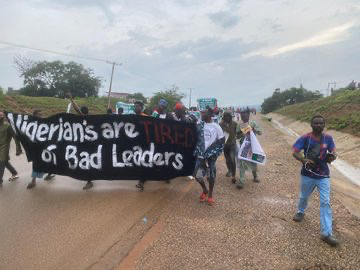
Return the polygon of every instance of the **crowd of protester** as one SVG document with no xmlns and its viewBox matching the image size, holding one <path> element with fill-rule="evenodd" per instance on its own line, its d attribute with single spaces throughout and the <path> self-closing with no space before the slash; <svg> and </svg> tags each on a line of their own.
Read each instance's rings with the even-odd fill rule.
<svg viewBox="0 0 360 270">
<path fill-rule="evenodd" d="M 256 109 L 244 108 L 229 108 L 215 109 L 208 107 L 202 111 L 200 120 L 193 114 L 189 113 L 183 104 L 178 102 L 174 108 L 168 108 L 168 102 L 161 98 L 157 107 L 153 111 L 148 108 L 144 108 L 144 103 L 140 101 L 134 102 L 134 111 L 136 115 L 197 124 L 198 141 L 195 150 L 196 162 L 194 172 L 188 179 L 195 179 L 201 186 L 200 202 L 205 202 L 210 205 L 215 205 L 214 190 L 216 179 L 216 163 L 219 156 L 224 152 L 225 161 L 227 169 L 226 177 L 230 177 L 232 182 L 239 189 L 245 188 L 246 170 L 252 171 L 254 183 L 260 183 L 256 163 L 238 158 L 238 148 L 242 143 L 250 130 L 256 135 L 262 135 L 261 130 L 255 121 L 250 121 L 251 112 L 256 116 Z M 320 209 L 321 239 L 333 246 L 339 243 L 332 233 L 332 215 L 330 203 L 330 174 L 328 164 L 336 159 L 334 140 L 330 135 L 323 133 L 325 125 L 325 119 L 319 115 L 313 117 L 311 121 L 312 131 L 298 139 L 293 147 L 293 156 L 302 163 L 300 195 L 297 214 L 293 218 L 295 222 L 300 222 L 304 219 L 308 198 L 316 187 L 320 194 Z M 11 139 L 15 139 L 17 156 L 22 154 L 21 147 L 10 125 L 6 122 L 4 113 L 0 111 L 0 187 L 3 182 L 4 169 L 8 169 L 11 174 L 9 181 L 13 181 L 19 178 L 17 171 L 10 162 L 9 152 Z M 85 106 L 79 107 L 69 94 L 73 109 L 80 115 L 90 115 L 89 109 Z M 36 178 L 43 178 L 44 173 L 33 171 L 31 175 L 32 179 L 26 188 L 30 189 L 36 187 Z M 143 192 L 146 179 L 140 179 L 136 185 L 139 190 Z M 106 113 L 122 115 L 125 111 L 121 107 L 115 112 L 109 108 Z M 93 187 L 93 183 L 90 179 L 82 189 L 87 190 Z M 41 111 L 35 110 L 32 116 L 41 117 Z M 44 180 L 53 180 L 55 175 L 48 174 Z M 235 176 L 238 169 L 239 177 Z M 304 155 L 299 153 L 303 151 Z"/>
</svg>

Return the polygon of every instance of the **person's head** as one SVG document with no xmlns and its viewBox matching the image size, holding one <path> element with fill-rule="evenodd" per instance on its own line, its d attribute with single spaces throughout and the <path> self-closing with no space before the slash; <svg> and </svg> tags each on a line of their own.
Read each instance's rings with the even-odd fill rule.
<svg viewBox="0 0 360 270">
<path fill-rule="evenodd" d="M 87 106 L 81 106 L 80 111 L 82 114 L 87 115 L 89 114 L 89 111 Z"/>
<path fill-rule="evenodd" d="M 113 113 L 111 108 L 108 108 L 107 110 L 107 114 L 111 115 Z"/>
<path fill-rule="evenodd" d="M 42 117 L 41 112 L 41 110 L 34 110 L 33 112 L 33 116 L 36 117 L 41 118 Z"/>
<path fill-rule="evenodd" d="M 117 113 L 118 111 L 118 115 L 123 115 L 124 109 L 121 107 L 119 107 Z"/>
<path fill-rule="evenodd" d="M 5 118 L 5 116 L 4 112 L 0 111 L 0 123 L 4 122 Z"/>
<path fill-rule="evenodd" d="M 198 120 L 194 114 L 189 114 L 189 118 L 190 118 L 192 123 L 197 123 L 198 121 Z"/>
<path fill-rule="evenodd" d="M 160 99 L 158 105 L 158 113 L 162 114 L 163 113 L 164 113 L 168 105 L 168 102 L 164 99 Z"/>
<path fill-rule="evenodd" d="M 249 120 L 249 113 L 246 111 L 242 111 L 240 112 L 241 120 L 245 123 L 247 123 Z"/>
<path fill-rule="evenodd" d="M 141 114 L 143 112 L 144 106 L 143 102 L 139 101 L 137 101 L 134 103 L 135 107 L 134 105 L 134 110 L 136 114 Z"/>
<path fill-rule="evenodd" d="M 182 103 L 178 102 L 177 104 L 176 102 L 175 111 L 175 115 L 179 118 L 181 118 L 185 116 L 185 108 Z"/>
<path fill-rule="evenodd" d="M 310 123 L 314 133 L 320 134 L 322 133 L 325 127 L 325 118 L 323 116 L 319 115 L 315 115 L 311 120 Z"/>
<path fill-rule="evenodd" d="M 201 111 L 201 117 L 204 122 L 210 123 L 212 120 L 213 115 L 214 117 L 214 110 L 209 107 L 208 106 L 205 110 Z"/>
<path fill-rule="evenodd" d="M 225 112 L 223 116 L 223 118 L 224 122 L 229 123 L 233 122 L 232 121 L 232 117 L 231 113 L 227 112 Z"/>
</svg>

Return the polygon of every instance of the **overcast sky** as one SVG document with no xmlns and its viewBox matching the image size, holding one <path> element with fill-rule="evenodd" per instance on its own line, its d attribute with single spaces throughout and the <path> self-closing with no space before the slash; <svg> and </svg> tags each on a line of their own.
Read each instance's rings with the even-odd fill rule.
<svg viewBox="0 0 360 270">
<path fill-rule="evenodd" d="M 275 88 L 284 89 L 302 84 L 307 89 L 326 89 L 329 82 L 336 82 L 343 87 L 352 80 L 360 80 L 360 0 L 200 0 L 147 1 L 93 0 L 0 0 L 0 41 L 10 42 L 28 46 L 84 56 L 102 58 L 124 64 L 115 68 L 113 90 L 119 92 L 140 92 L 149 97 L 155 92 L 177 84 L 186 95 L 193 87 L 193 101 L 200 97 L 216 97 L 222 106 L 235 105 L 261 104 L 264 98 L 270 96 Z M 48 60 L 76 61 L 94 70 L 95 74 L 103 78 L 103 91 L 107 91 L 110 80 L 111 65 L 99 62 L 77 59 L 33 51 L 0 44 L 0 86 L 18 88 L 22 86 L 22 79 L 13 64 L 14 56 L 20 55 L 35 60 Z"/>
</svg>

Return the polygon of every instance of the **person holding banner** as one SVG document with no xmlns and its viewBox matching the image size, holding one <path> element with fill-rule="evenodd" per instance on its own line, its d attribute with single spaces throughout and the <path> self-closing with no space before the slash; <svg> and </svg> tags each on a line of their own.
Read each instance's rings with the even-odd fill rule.
<svg viewBox="0 0 360 270">
<path fill-rule="evenodd" d="M 167 106 L 168 106 L 168 102 L 164 99 L 160 99 L 158 105 L 157 110 L 154 111 L 152 115 L 153 117 L 158 118 L 170 120 L 174 120 L 172 113 L 168 112 L 166 112 Z"/>
<path fill-rule="evenodd" d="M 89 110 L 87 106 L 83 106 L 79 107 L 75 101 L 70 93 L 65 94 L 70 98 L 71 102 L 71 103 L 73 106 L 75 111 L 80 115 L 89 115 Z M 83 190 L 87 190 L 92 188 L 93 187 L 93 183 L 90 179 L 83 188 Z"/>
<path fill-rule="evenodd" d="M 251 141 L 251 131 L 253 134 L 262 135 L 259 127 L 255 121 L 248 122 L 250 116 L 247 110 L 240 111 L 240 115 L 242 122 L 238 124 L 236 131 L 241 147 L 245 140 Z M 245 184 L 246 177 L 245 176 L 247 170 L 251 170 L 253 175 L 253 181 L 258 184 L 260 181 L 257 175 L 257 163 L 253 162 L 251 158 L 247 160 L 238 158 L 238 164 L 240 176 L 237 186 L 238 189 L 243 189 Z M 250 146 L 251 149 L 251 143 Z"/>
<path fill-rule="evenodd" d="M 200 202 L 203 202 L 207 200 L 208 205 L 212 205 L 216 202 L 213 197 L 213 191 L 215 183 L 216 177 L 216 161 L 218 157 L 222 152 L 224 147 L 225 139 L 224 134 L 221 128 L 218 124 L 213 122 L 212 119 L 214 112 L 210 107 L 206 107 L 208 108 L 201 112 L 202 122 L 198 126 L 198 141 L 195 152 L 195 156 L 197 157 L 196 163 L 193 175 L 198 182 L 201 186 L 203 190 L 200 196 Z M 206 186 L 204 179 L 205 175 L 208 175 L 209 189 Z"/>
<path fill-rule="evenodd" d="M 134 106 L 135 106 L 134 109 L 135 114 L 141 116 L 149 116 L 143 112 L 144 108 L 144 103 L 141 101 L 135 101 Z M 140 179 L 137 185 L 136 186 L 140 191 L 144 191 L 144 185 L 146 181 L 146 179 Z"/>
<path fill-rule="evenodd" d="M 234 185 L 236 182 L 236 135 L 237 123 L 234 121 L 230 112 L 225 112 L 223 116 L 223 120 L 221 121 L 220 125 L 223 130 L 225 136 L 224 157 L 225 155 L 226 164 L 228 171 L 226 175 L 226 177 L 232 177 L 231 181 Z"/>
<path fill-rule="evenodd" d="M 17 179 L 18 179 L 18 174 L 14 167 L 9 162 L 10 158 L 9 154 L 11 139 L 14 138 L 16 145 L 16 155 L 19 156 L 22 152 L 21 147 L 19 142 L 16 138 L 14 132 L 11 127 L 5 120 L 5 115 L 1 110 L 0 112 L 0 188 L 2 185 L 5 168 L 9 170 L 12 175 L 9 179 L 9 181 L 13 181 Z"/>
<path fill-rule="evenodd" d="M 32 181 L 27 185 L 27 189 L 30 189 L 35 187 L 36 185 L 36 178 L 43 178 L 44 173 L 40 172 L 37 172 L 33 170 L 32 173 Z M 33 112 L 33 116 L 36 117 L 41 118 L 41 112 L 40 110 L 36 110 Z M 49 173 L 44 179 L 46 181 L 48 181 L 54 178 L 56 176 L 54 175 Z"/>
<path fill-rule="evenodd" d="M 332 211 L 330 203 L 330 173 L 328 165 L 336 159 L 335 146 L 333 139 L 330 135 L 323 133 L 325 125 L 325 118 L 319 115 L 315 115 L 311 120 L 312 132 L 304 135 L 297 140 L 293 146 L 293 157 L 302 163 L 301 175 L 300 196 L 298 206 L 298 210 L 296 214 L 292 219 L 296 222 L 301 222 L 304 218 L 304 213 L 307 206 L 308 199 L 316 187 L 318 191 L 320 199 L 320 213 L 321 235 L 321 239 L 328 244 L 332 246 L 335 246 L 339 244 L 338 240 L 332 235 Z M 304 150 L 304 156 L 299 153 Z"/>
</svg>

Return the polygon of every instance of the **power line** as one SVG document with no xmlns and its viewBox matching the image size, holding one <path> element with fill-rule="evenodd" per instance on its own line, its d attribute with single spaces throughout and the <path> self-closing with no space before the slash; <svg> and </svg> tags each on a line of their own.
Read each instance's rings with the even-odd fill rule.
<svg viewBox="0 0 360 270">
<path fill-rule="evenodd" d="M 89 60 L 101 62 L 109 63 L 111 64 L 115 62 L 99 58 L 82 56 L 71 54 L 60 52 L 55 51 L 46 49 L 35 48 L 24 45 L 14 43 L 0 40 L 0 44 L 3 44 L 15 47 L 27 49 L 37 51 L 48 53 L 55 54 L 63 56 L 71 57 Z"/>
</svg>

